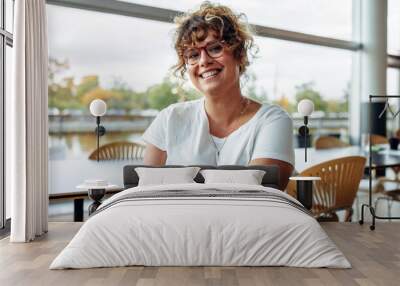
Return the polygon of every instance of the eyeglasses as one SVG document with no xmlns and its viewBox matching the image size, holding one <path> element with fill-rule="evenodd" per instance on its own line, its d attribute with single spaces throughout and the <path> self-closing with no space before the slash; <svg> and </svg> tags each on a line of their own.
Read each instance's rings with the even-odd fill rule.
<svg viewBox="0 0 400 286">
<path fill-rule="evenodd" d="M 201 48 L 190 48 L 184 51 L 183 56 L 187 64 L 192 65 L 194 65 L 198 63 L 200 59 L 202 50 L 206 50 L 205 51 L 209 57 L 213 58 L 217 58 L 222 56 L 224 49 L 224 41 L 215 41 L 217 42 L 212 42 Z"/>
</svg>

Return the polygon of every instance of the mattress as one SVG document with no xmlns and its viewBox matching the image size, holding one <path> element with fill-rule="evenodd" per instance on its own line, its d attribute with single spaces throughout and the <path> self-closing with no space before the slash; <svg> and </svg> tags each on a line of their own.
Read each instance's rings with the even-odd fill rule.
<svg viewBox="0 0 400 286">
<path fill-rule="evenodd" d="M 121 192 L 106 200 L 81 228 L 75 236 L 50 265 L 50 269 L 112 267 L 137 265 L 152 266 L 276 266 L 311 267 L 350 268 L 349 262 L 307 210 L 294 198 L 276 189 L 260 186 L 236 184 L 192 184 L 145 186 L 135 187 Z"/>
</svg>

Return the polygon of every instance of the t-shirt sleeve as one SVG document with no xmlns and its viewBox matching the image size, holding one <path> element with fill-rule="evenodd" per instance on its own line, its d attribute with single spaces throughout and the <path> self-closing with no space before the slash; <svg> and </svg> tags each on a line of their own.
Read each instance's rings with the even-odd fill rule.
<svg viewBox="0 0 400 286">
<path fill-rule="evenodd" d="M 265 158 L 275 159 L 287 162 L 294 166 L 294 162 L 293 135 L 293 123 L 291 118 L 287 116 L 281 116 L 275 119 L 271 122 L 266 121 L 262 123 L 256 135 L 253 151 L 252 155 L 251 160 Z"/>
<path fill-rule="evenodd" d="M 168 116 L 169 112 L 168 112 L 167 108 L 161 111 L 152 122 L 150 125 L 146 130 L 142 136 L 142 140 L 155 146 L 160 149 L 164 151 L 166 151 L 167 147 L 167 130 Z"/>
</svg>

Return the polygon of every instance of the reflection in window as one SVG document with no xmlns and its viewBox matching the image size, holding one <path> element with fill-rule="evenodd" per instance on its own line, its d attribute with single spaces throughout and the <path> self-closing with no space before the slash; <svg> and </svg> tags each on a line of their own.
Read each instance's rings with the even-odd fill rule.
<svg viewBox="0 0 400 286">
<path fill-rule="evenodd" d="M 352 1 L 348 0 L 337 0 L 333 1 L 329 0 L 295 0 L 282 0 L 278 1 L 274 0 L 254 0 L 250 1 L 236 0 L 221 0 L 216 2 L 229 6 L 237 12 L 246 14 L 249 22 L 253 24 L 257 24 L 281 29 L 294 31 L 328 37 L 351 40 L 352 32 Z M 204 1 L 200 0 L 178 0 L 174 1 L 158 0 L 151 1 L 143 0 L 121 0 L 139 4 L 183 11 L 191 10 L 196 8 Z"/>
</svg>

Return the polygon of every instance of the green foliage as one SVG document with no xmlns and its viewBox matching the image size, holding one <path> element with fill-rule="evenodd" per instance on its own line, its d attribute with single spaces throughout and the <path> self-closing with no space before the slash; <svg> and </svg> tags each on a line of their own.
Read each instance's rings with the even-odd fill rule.
<svg viewBox="0 0 400 286">
<path fill-rule="evenodd" d="M 80 83 L 76 86 L 76 96 L 81 100 L 84 95 L 93 90 L 97 88 L 99 88 L 99 80 L 97 75 L 90 75 L 82 78 Z"/>
<path fill-rule="evenodd" d="M 168 79 L 164 79 L 164 81 L 160 84 L 153 85 L 153 86 L 149 88 L 146 92 L 148 100 L 149 106 L 150 108 L 155 109 L 161 110 L 171 104 L 178 102 L 179 98 L 179 96 L 178 92 L 173 91 L 175 87 Z"/>
<path fill-rule="evenodd" d="M 297 103 L 301 101 L 303 99 L 310 99 L 314 104 L 315 110 L 320 111 L 327 111 L 327 102 L 323 99 L 318 91 L 314 90 L 314 83 L 312 82 L 307 82 L 309 83 L 304 83 L 295 87 L 296 89 L 296 93 L 295 97 Z"/>
<path fill-rule="evenodd" d="M 48 74 L 49 77 L 48 82 L 48 106 L 51 108 L 58 108 L 61 112 L 66 109 L 77 109 L 80 107 L 79 103 L 73 95 L 74 82 L 73 78 L 65 78 L 59 83 L 56 82 L 56 78 L 59 74 L 68 69 L 69 65 L 67 59 L 63 62 L 52 58 L 49 59 Z"/>
<path fill-rule="evenodd" d="M 68 60 L 61 61 L 50 57 L 48 70 L 49 80 L 48 92 L 50 108 L 57 108 L 61 111 L 68 109 L 86 109 L 92 100 L 96 98 L 102 99 L 106 101 L 109 109 L 125 110 L 127 113 L 131 110 L 154 109 L 160 110 L 174 103 L 179 102 L 197 99 L 202 96 L 198 91 L 192 88 L 185 87 L 177 82 L 171 81 L 167 76 L 160 84 L 156 84 L 150 87 L 144 92 L 137 92 L 132 89 L 121 79 L 115 79 L 111 87 L 107 89 L 101 87 L 98 75 L 89 75 L 82 78 L 77 85 L 73 77 L 60 79 L 61 75 L 69 68 Z M 343 92 L 343 98 L 339 100 L 324 100 L 321 94 L 316 90 L 313 82 L 308 82 L 296 86 L 296 92 L 295 97 L 297 102 L 305 98 L 312 100 L 316 110 L 332 112 L 347 112 L 349 96 L 351 87 L 349 82 Z M 268 97 L 265 90 L 257 86 L 257 76 L 253 73 L 247 73 L 242 82 L 242 90 L 244 95 L 261 103 L 268 102 Z M 297 103 L 289 101 L 287 97 L 283 96 L 281 98 L 272 102 L 281 106 L 290 113 L 295 112 Z"/>
<path fill-rule="evenodd" d="M 138 110 L 143 109 L 147 109 L 148 105 L 145 93 L 140 93 L 136 92 L 129 88 L 127 84 L 120 79 L 115 79 L 113 83 L 111 91 L 118 95 L 118 98 L 112 98 L 108 103 L 111 109 L 118 109 L 125 110 L 126 113 L 133 109 L 137 109 Z"/>
</svg>

